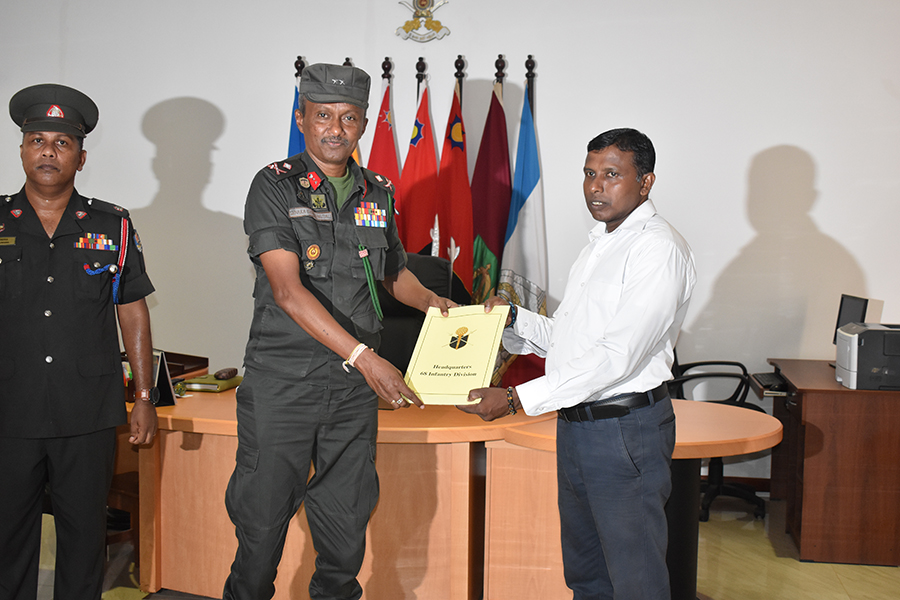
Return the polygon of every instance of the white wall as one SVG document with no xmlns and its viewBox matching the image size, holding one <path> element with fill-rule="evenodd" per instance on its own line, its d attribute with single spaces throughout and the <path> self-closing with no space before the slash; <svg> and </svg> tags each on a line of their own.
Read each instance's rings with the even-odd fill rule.
<svg viewBox="0 0 900 600">
<path fill-rule="evenodd" d="M 403 157 L 415 109 L 415 60 L 422 55 L 428 61 L 436 128 L 443 133 L 450 102 L 456 54 L 468 60 L 464 105 L 472 167 L 487 109 L 495 57 L 502 52 L 510 61 L 505 103 L 514 153 L 527 53 L 537 59 L 537 127 L 542 152 L 551 273 L 551 307 L 561 298 L 568 270 L 592 223 L 583 205 L 580 174 L 586 141 L 607 128 L 631 125 L 649 134 L 658 150 L 655 204 L 694 246 L 700 278 L 679 350 L 682 359 L 727 358 L 742 360 L 753 370 L 766 369 L 765 357 L 833 358 L 831 335 L 841 291 L 885 300 L 883 322 L 900 322 L 900 285 L 895 268 L 900 189 L 900 3 L 889 1 L 758 0 L 743 2 L 637 0 L 627 3 L 574 0 L 563 3 L 453 0 L 434 14 L 452 33 L 444 39 L 423 44 L 401 40 L 394 32 L 411 14 L 393 0 L 128 2 L 46 0 L 36 20 L 34 4 L 5 0 L 0 28 L 0 99 L 36 82 L 60 82 L 86 91 L 100 106 L 100 126 L 87 138 L 88 163 L 76 182 L 80 191 L 132 209 L 158 292 L 151 299 L 155 344 L 162 348 L 211 356 L 211 367 L 239 366 L 250 320 L 252 279 L 240 222 L 246 190 L 255 170 L 286 155 L 295 56 L 301 54 L 312 62 L 342 62 L 346 56 L 373 75 L 372 105 L 378 106 L 380 63 L 387 55 L 395 61 L 395 117 Z M 23 182 L 17 150 L 21 135 L 11 121 L 0 128 L 0 193 L 15 192 Z M 375 122 L 360 145 L 366 157 Z"/>
</svg>

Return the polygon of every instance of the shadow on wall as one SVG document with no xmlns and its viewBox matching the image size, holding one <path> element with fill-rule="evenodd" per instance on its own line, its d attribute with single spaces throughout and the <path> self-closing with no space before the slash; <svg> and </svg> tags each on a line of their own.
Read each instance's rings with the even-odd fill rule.
<svg viewBox="0 0 900 600">
<path fill-rule="evenodd" d="M 854 257 L 837 241 L 819 230 L 809 214 L 817 199 L 815 164 L 812 157 L 800 147 L 784 145 L 766 149 L 754 157 L 749 168 L 747 206 L 749 220 L 757 234 L 718 276 L 709 302 L 677 341 L 681 361 L 717 359 L 741 361 L 753 371 L 770 370 L 765 361 L 768 357 L 833 359 L 832 339 L 841 292 L 866 297 L 864 275 Z"/>
<path fill-rule="evenodd" d="M 246 255 L 247 241 L 240 218 L 203 208 L 202 197 L 211 175 L 214 144 L 224 130 L 224 115 L 215 105 L 198 98 L 182 97 L 165 100 L 151 107 L 143 117 L 142 132 L 158 148 L 151 167 L 159 182 L 159 190 L 150 205 L 132 212 L 142 238 L 149 273 L 157 292 L 149 298 L 154 346 L 169 351 L 209 356 L 211 372 L 226 367 L 241 367 L 252 311 L 253 269 Z"/>
</svg>

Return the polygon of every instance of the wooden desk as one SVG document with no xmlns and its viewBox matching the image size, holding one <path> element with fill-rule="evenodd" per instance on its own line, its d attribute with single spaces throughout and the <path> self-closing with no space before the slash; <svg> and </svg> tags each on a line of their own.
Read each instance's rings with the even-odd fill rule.
<svg viewBox="0 0 900 600">
<path fill-rule="evenodd" d="M 507 428 L 555 416 L 531 418 L 521 414 L 489 423 L 451 407 L 432 406 L 422 410 L 379 411 L 379 433 L 376 462 L 380 480 L 381 496 L 368 528 L 366 557 L 359 578 L 367 598 L 406 598 L 472 600 L 480 597 L 483 577 L 484 441 L 502 439 Z M 217 394 L 196 393 L 173 406 L 158 409 L 160 432 L 157 442 L 140 452 L 141 498 L 141 589 L 152 593 L 162 588 L 219 598 L 238 544 L 224 505 L 224 493 L 233 468 L 237 444 L 234 390 Z M 315 556 L 305 516 L 292 519 L 276 583 L 276 598 L 306 599 Z"/>
<path fill-rule="evenodd" d="M 838 383 L 828 361 L 768 359 L 788 381 L 793 396 L 775 398 L 774 413 L 785 426 L 785 441 L 772 454 L 772 496 L 787 499 L 786 528 L 797 545 L 801 560 L 876 565 L 900 565 L 900 391 L 851 390 Z"/>
<path fill-rule="evenodd" d="M 560 599 L 573 597 L 564 583 L 556 492 L 556 422 L 552 420 L 508 428 L 503 441 L 487 443 L 487 492 L 485 562 L 485 600 L 518 600 L 522 598 Z M 673 400 L 676 416 L 676 444 L 673 456 L 673 490 L 667 508 L 670 539 L 668 557 L 673 600 L 696 599 L 697 549 L 699 522 L 700 459 L 707 457 L 740 455 L 772 447 L 781 440 L 781 425 L 775 418 L 759 412 L 711 403 Z"/>
</svg>

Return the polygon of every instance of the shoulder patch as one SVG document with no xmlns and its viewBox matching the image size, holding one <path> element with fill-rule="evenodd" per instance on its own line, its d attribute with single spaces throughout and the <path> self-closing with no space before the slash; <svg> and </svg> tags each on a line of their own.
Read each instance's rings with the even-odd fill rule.
<svg viewBox="0 0 900 600">
<path fill-rule="evenodd" d="M 290 158 L 274 162 L 264 167 L 263 171 L 268 171 L 277 179 L 282 179 L 300 173 L 305 173 L 305 165 L 298 154 Z"/>
<path fill-rule="evenodd" d="M 389 193 L 393 195 L 395 191 L 393 183 L 386 177 L 364 168 L 362 170 L 365 178 L 377 186 L 388 190 Z"/>
<path fill-rule="evenodd" d="M 129 216 L 129 211 L 123 207 L 107 202 L 94 198 L 90 198 L 85 201 L 93 209 L 117 215 L 121 217 L 125 217 Z"/>
</svg>

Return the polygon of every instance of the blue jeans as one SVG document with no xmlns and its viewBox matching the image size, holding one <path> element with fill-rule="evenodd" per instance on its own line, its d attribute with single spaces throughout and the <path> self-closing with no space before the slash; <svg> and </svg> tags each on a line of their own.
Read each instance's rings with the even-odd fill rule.
<svg viewBox="0 0 900 600">
<path fill-rule="evenodd" d="M 557 428 L 558 496 L 561 525 L 561 540 L 566 584 L 574 591 L 574 600 L 668 600 L 670 596 L 666 559 L 667 543 L 667 523 L 664 508 L 671 490 L 670 464 L 675 441 L 675 418 L 671 402 L 668 397 L 651 406 L 635 410 L 623 418 L 571 423 L 559 418 Z"/>
</svg>

